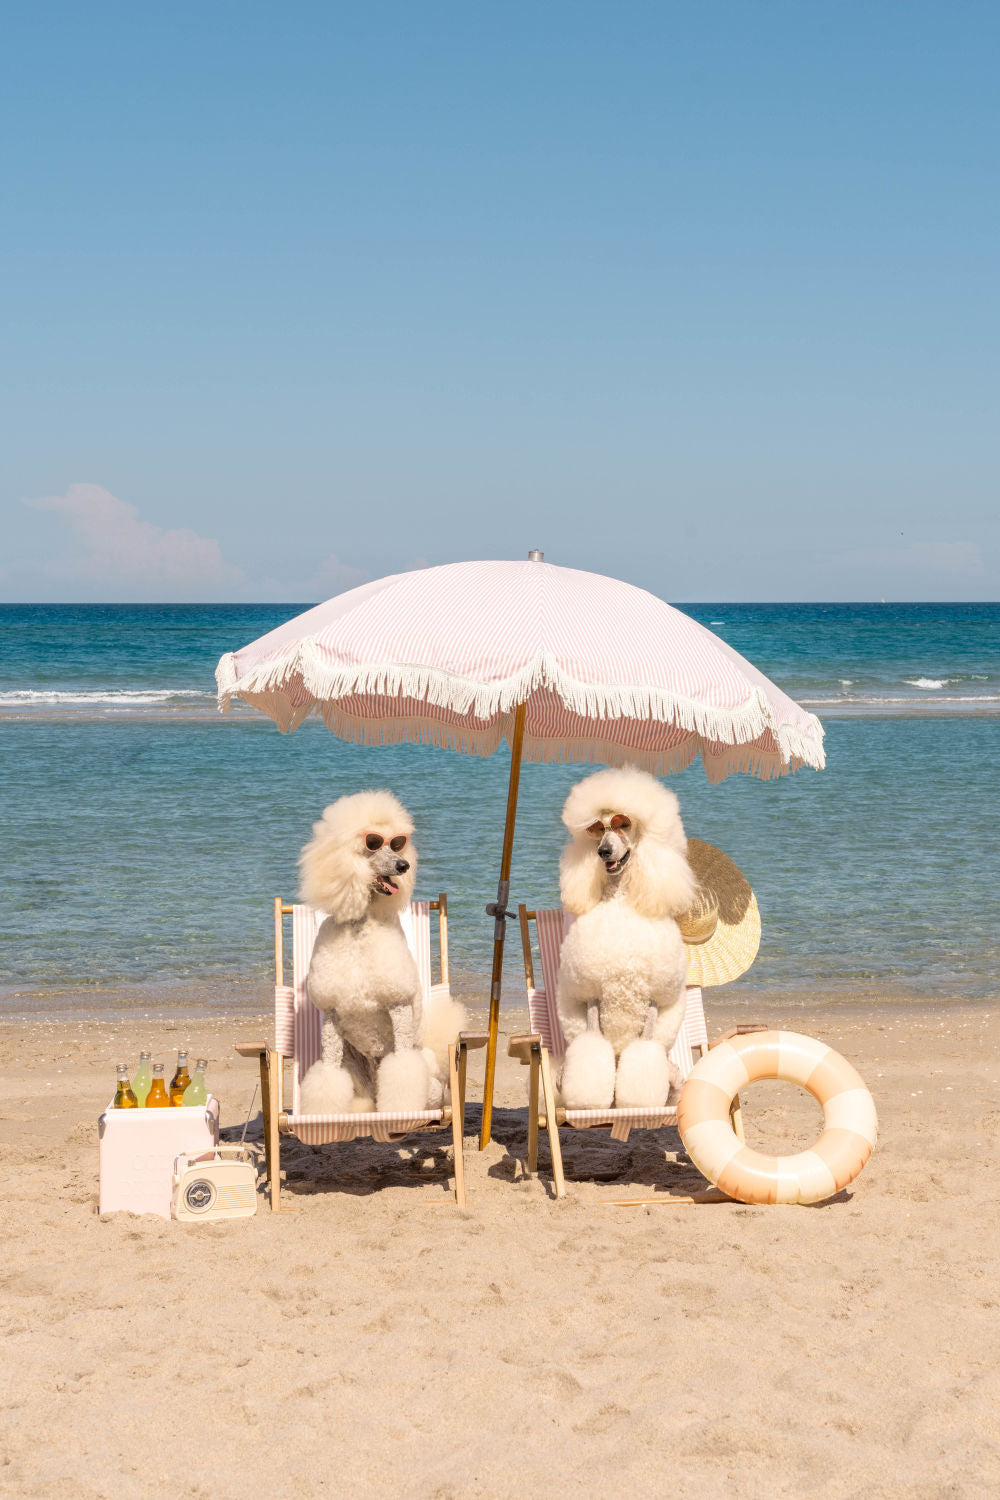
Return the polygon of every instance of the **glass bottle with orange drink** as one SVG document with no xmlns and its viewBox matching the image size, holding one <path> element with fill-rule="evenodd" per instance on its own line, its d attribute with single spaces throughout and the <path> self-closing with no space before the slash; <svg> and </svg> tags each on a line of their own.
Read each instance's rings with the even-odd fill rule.
<svg viewBox="0 0 1000 1500">
<path fill-rule="evenodd" d="M 188 1065 L 188 1054 L 186 1050 L 179 1050 L 177 1056 L 177 1067 L 169 1088 L 170 1102 L 172 1106 L 181 1106 L 183 1102 L 183 1095 L 191 1081 Z"/>
<path fill-rule="evenodd" d="M 164 1064 L 155 1062 L 152 1069 L 153 1075 L 152 1083 L 146 1099 L 146 1108 L 170 1107 L 170 1098 L 164 1080 Z"/>
</svg>

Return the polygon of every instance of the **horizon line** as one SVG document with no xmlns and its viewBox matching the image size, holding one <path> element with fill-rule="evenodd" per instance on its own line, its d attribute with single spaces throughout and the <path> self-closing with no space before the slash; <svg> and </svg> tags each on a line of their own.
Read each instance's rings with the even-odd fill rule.
<svg viewBox="0 0 1000 1500">
<path fill-rule="evenodd" d="M 313 600 L 265 599 L 229 599 L 184 600 L 172 599 L 0 600 L 0 608 L 51 607 L 61 608 L 118 606 L 136 608 L 186 607 L 191 608 L 273 607 L 285 607 L 307 610 L 341 596 L 331 594 L 324 599 Z M 659 595 L 667 603 L 679 607 L 683 605 L 807 605 L 818 606 L 859 604 L 866 605 L 962 605 L 1000 604 L 998 598 L 880 598 L 768 599 L 752 598 L 736 599 L 706 598 L 669 600 Z"/>
</svg>

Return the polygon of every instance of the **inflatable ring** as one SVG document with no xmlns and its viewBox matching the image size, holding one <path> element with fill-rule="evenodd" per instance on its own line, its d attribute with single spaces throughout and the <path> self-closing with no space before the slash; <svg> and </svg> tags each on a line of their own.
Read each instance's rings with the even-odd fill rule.
<svg viewBox="0 0 1000 1500">
<path fill-rule="evenodd" d="M 846 1059 L 824 1043 L 793 1032 L 768 1030 L 733 1036 L 717 1044 L 698 1061 L 684 1085 L 678 1105 L 677 1123 L 686 1152 L 705 1177 L 730 1197 L 749 1204 L 797 1203 L 810 1204 L 829 1198 L 852 1182 L 865 1166 L 877 1140 L 877 1119 L 874 1101 L 860 1076 Z M 737 1094 L 751 1082 L 768 1079 L 784 1080 L 805 1087 L 824 1109 L 824 1129 L 813 1148 L 790 1156 L 769 1156 L 753 1150 L 737 1137 L 730 1119 L 730 1107 Z"/>
</svg>

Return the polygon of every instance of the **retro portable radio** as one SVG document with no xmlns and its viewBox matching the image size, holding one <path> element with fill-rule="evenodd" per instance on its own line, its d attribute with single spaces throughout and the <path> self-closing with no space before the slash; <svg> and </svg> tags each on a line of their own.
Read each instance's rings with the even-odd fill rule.
<svg viewBox="0 0 1000 1500">
<path fill-rule="evenodd" d="M 197 1154 L 180 1153 L 174 1161 L 171 1208 L 174 1218 L 183 1221 L 210 1221 L 252 1216 L 257 1211 L 257 1167 L 251 1151 L 242 1144 L 223 1144 L 210 1151 Z"/>
</svg>

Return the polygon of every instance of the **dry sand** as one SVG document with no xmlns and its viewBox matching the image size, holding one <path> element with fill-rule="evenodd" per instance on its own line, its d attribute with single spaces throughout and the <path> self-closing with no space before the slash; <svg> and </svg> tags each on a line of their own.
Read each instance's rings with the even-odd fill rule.
<svg viewBox="0 0 1000 1500">
<path fill-rule="evenodd" d="M 181 1043 L 210 1056 L 226 1134 L 240 1134 L 256 1068 L 229 1051 L 233 1039 L 263 1037 L 267 1020 L 189 1012 L 168 1023 L 126 1012 L 102 1022 L 5 1020 L 1 1133 L 6 1187 L 0 1493 L 69 1499 L 127 1495 L 472 1497 L 491 1496 L 986 1496 L 1000 1492 L 997 1122 L 1000 1118 L 1000 1016 L 985 1008 L 846 1010 L 754 1006 L 758 1018 L 821 1036 L 853 1060 L 877 1096 L 881 1147 L 849 1193 L 819 1208 L 603 1207 L 621 1193 L 664 1198 L 685 1173 L 675 1132 L 633 1134 L 628 1144 L 563 1132 L 570 1197 L 553 1202 L 544 1145 L 540 1180 L 525 1176 L 525 1074 L 504 1060 L 491 1148 L 475 1151 L 478 1105 L 468 1110 L 468 1211 L 448 1207 L 449 1152 L 427 1146 L 285 1147 L 290 1211 L 203 1227 L 97 1212 L 97 1116 L 107 1099 L 115 1060 L 148 1043 L 164 1058 Z M 748 1138 L 784 1150 L 809 1143 L 820 1117 L 809 1098 L 783 1085 L 758 1085 L 747 1102 Z M 717 1001 L 708 1020 L 720 1030 L 733 1016 Z M 504 1027 L 522 1029 L 524 1016 L 510 1011 Z M 470 1092 L 478 1099 L 481 1053 Z"/>
</svg>

